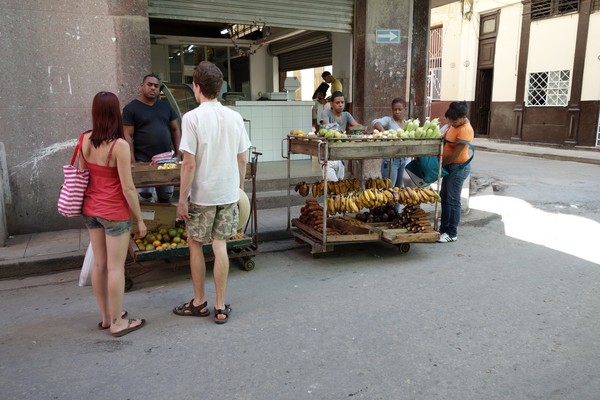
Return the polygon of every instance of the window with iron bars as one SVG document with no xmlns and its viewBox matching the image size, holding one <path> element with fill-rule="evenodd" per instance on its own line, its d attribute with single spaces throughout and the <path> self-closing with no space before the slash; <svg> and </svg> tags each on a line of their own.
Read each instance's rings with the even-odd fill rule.
<svg viewBox="0 0 600 400">
<path fill-rule="evenodd" d="M 529 74 L 526 106 L 564 106 L 568 105 L 570 72 L 569 70 L 563 70 L 561 71 L 535 72 Z"/>
<path fill-rule="evenodd" d="M 531 19 L 534 20 L 547 18 L 570 13 L 575 13 L 579 11 L 579 0 L 531 0 Z"/>
<path fill-rule="evenodd" d="M 428 83 L 428 91 L 430 99 L 428 100 L 439 100 L 441 96 L 442 54 L 442 27 L 430 28 L 429 66 Z"/>
<path fill-rule="evenodd" d="M 592 7 L 592 12 L 596 12 L 600 11 L 600 0 L 593 0 Z"/>
</svg>

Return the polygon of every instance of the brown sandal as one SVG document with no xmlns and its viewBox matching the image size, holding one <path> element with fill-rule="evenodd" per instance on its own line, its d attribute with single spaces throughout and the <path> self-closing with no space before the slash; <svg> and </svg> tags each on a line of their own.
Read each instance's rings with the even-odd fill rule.
<svg viewBox="0 0 600 400">
<path fill-rule="evenodd" d="M 229 304 L 225 304 L 225 309 L 214 309 L 215 311 L 215 315 L 214 319 L 216 324 L 224 324 L 228 321 L 229 317 L 229 313 L 231 312 L 231 308 Z M 218 316 L 221 315 L 225 315 L 225 319 L 219 319 Z"/>
<path fill-rule="evenodd" d="M 139 329 L 143 327 L 146 323 L 145 319 L 140 319 L 140 324 L 133 326 L 130 325 L 135 321 L 138 321 L 135 319 L 129 319 L 128 321 L 127 328 L 117 332 L 111 332 L 112 337 L 120 337 Z"/>
<path fill-rule="evenodd" d="M 211 314 L 207 306 L 207 301 L 206 301 L 198 306 L 193 305 L 194 298 L 188 302 L 174 308 L 173 311 L 176 315 L 185 316 L 205 317 Z M 206 309 L 204 312 L 202 311 L 205 307 Z"/>
<path fill-rule="evenodd" d="M 104 327 L 101 320 L 98 324 L 98 328 L 102 330 L 105 330 L 110 328 L 110 323 L 109 326 Z M 128 313 L 127 311 L 123 311 L 121 315 L 121 318 L 127 317 Z"/>
</svg>

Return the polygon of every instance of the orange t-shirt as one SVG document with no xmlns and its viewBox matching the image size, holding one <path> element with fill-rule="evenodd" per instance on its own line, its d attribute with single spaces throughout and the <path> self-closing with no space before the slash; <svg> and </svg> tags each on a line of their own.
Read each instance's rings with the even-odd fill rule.
<svg viewBox="0 0 600 400">
<path fill-rule="evenodd" d="M 450 127 L 446 133 L 444 137 L 446 141 L 453 142 L 457 142 L 461 141 L 472 142 L 474 137 L 474 131 L 469 121 L 466 122 L 466 123 L 458 127 Z M 455 163 L 464 163 L 470 158 L 468 153 L 469 147 L 465 145 Z M 455 144 L 449 143 L 445 143 L 444 145 L 442 157 L 445 158 L 452 154 L 455 148 Z"/>
</svg>

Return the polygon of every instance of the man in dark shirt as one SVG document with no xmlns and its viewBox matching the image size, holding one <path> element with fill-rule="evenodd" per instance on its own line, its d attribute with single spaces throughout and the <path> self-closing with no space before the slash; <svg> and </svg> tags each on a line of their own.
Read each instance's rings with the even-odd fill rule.
<svg viewBox="0 0 600 400">
<path fill-rule="evenodd" d="M 162 153 L 171 151 L 175 149 L 177 158 L 181 160 L 181 153 L 178 151 L 181 137 L 180 131 L 177 121 L 177 115 L 169 104 L 159 99 L 160 81 L 156 75 L 150 74 L 143 78 L 140 95 L 123 108 L 123 119 L 125 138 L 129 142 L 131 150 L 131 159 L 137 162 L 150 162 L 153 156 Z M 156 187 L 157 202 L 169 202 L 173 194 L 173 186 Z M 155 188 L 144 188 L 139 190 L 140 201 L 148 201 L 152 199 Z"/>
</svg>

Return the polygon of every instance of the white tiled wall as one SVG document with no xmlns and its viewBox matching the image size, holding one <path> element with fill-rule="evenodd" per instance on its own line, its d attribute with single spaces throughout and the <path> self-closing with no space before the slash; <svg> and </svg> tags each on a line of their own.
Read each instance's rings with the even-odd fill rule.
<svg viewBox="0 0 600 400">
<path fill-rule="evenodd" d="M 263 155 L 259 157 L 259 162 L 270 161 L 282 161 L 282 142 L 292 129 L 301 129 L 307 132 L 311 130 L 312 122 L 312 102 L 302 101 L 238 101 L 235 106 L 230 107 L 240 113 L 245 120 L 250 120 L 245 125 L 250 127 L 249 133 L 252 144 Z M 291 159 L 307 159 L 311 157 L 302 155 L 293 155 Z M 287 143 L 284 143 L 283 154 L 287 156 Z"/>
</svg>

